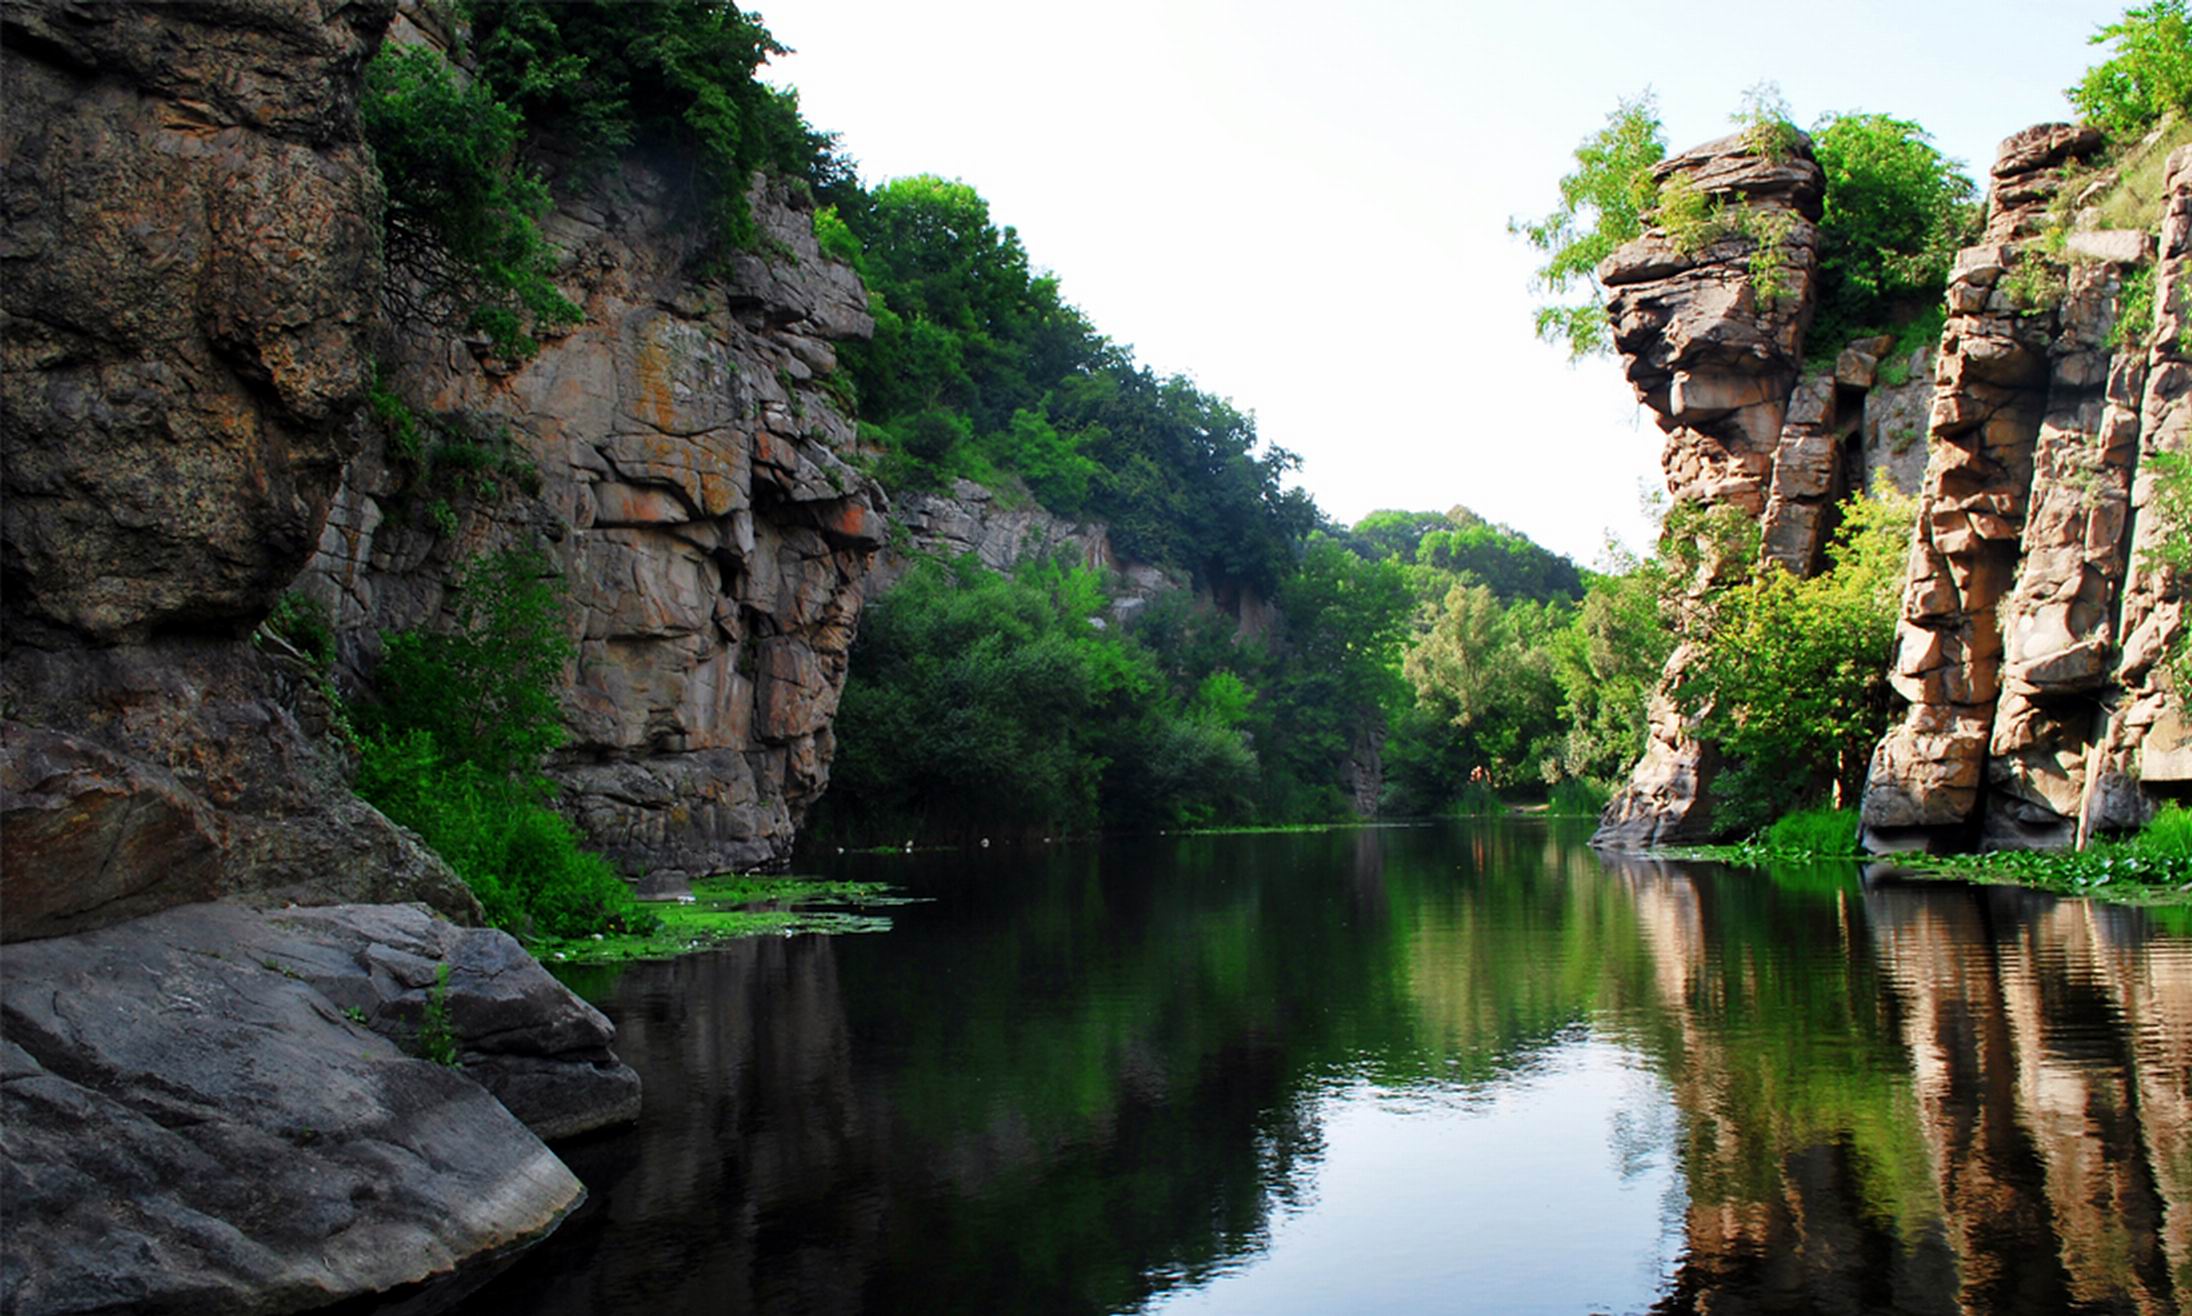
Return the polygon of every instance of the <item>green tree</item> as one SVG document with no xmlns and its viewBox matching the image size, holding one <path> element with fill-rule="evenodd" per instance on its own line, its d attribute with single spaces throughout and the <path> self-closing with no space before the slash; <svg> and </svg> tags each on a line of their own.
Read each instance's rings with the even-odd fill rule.
<svg viewBox="0 0 2192 1316">
<path fill-rule="evenodd" d="M 1887 728 L 1888 694 L 1884 678 L 1894 638 L 1901 579 L 1915 513 L 1915 502 L 1884 488 L 1870 497 L 1854 497 L 1842 506 L 1843 521 L 1829 549 L 1829 570 L 1801 579 L 1770 562 L 1745 581 L 1710 596 L 1698 634 L 1706 637 L 1699 658 L 1686 670 L 1678 696 L 1700 722 L 1700 735 L 1718 745 L 1731 763 L 1715 790 L 1715 821 L 1725 829 L 1753 829 L 1792 809 L 1830 795 L 1836 804 L 1855 797 L 1869 753 Z"/>
<path fill-rule="evenodd" d="M 1647 740 L 1649 701 L 1675 640 L 1663 617 L 1662 600 L 1667 582 L 1660 564 L 1616 557 L 1614 572 L 1594 575 L 1569 625 L 1552 639 L 1550 654 L 1567 724 L 1561 763 L 1567 775 L 1607 785 L 1617 781 L 1642 754 Z"/>
<path fill-rule="evenodd" d="M 1645 214 L 1657 203 L 1657 189 L 1651 170 L 1666 156 L 1666 146 L 1654 96 L 1648 91 L 1637 97 L 1620 101 L 1604 126 L 1575 149 L 1576 168 L 1559 181 L 1560 202 L 1552 212 L 1537 220 L 1510 219 L 1509 229 L 1547 256 L 1533 281 L 1536 290 L 1561 298 L 1579 292 L 1580 300 L 1548 303 L 1536 311 L 1536 333 L 1547 342 L 1565 344 L 1575 359 L 1611 350 L 1604 291 L 1596 281 L 1596 267 L 1620 245 L 1642 234 Z"/>
<path fill-rule="evenodd" d="M 2096 45 L 2115 44 L 2113 56 L 2088 70 L 2081 82 L 2064 93 L 2089 123 L 2117 137 L 2136 137 L 2170 114 L 2192 115 L 2192 17 L 2188 17 L 2186 0 L 2154 0 L 2149 4 L 2129 7 L 2117 22 L 2102 26 L 2089 41 Z"/>
<path fill-rule="evenodd" d="M 786 52 L 754 15 L 720 0 L 652 0 L 642 5 L 596 0 L 471 0 L 469 14 L 481 83 L 524 118 L 531 135 L 556 138 L 596 167 L 628 149 L 643 148 L 670 162 L 712 223 L 712 253 L 752 245 L 757 237 L 745 195 L 754 171 L 766 169 L 806 182 L 834 200 L 852 188 L 851 168 L 836 154 L 834 137 L 814 131 L 800 116 L 796 96 L 763 83 L 757 73 L 770 58 Z"/>
<path fill-rule="evenodd" d="M 481 82 L 459 80 L 437 50 L 389 44 L 367 65 L 360 109 L 362 124 L 388 195 L 384 221 L 388 257 L 398 276 L 387 281 L 392 310 L 401 322 L 435 324 L 453 317 L 490 333 L 500 351 L 517 356 L 536 349 L 525 322 L 552 325 L 576 321 L 581 313 L 552 283 L 553 251 L 537 228 L 551 201 L 545 183 L 518 159 L 522 121 Z"/>
<path fill-rule="evenodd" d="M 1955 162 L 1940 154 L 1920 125 L 1881 114 L 1827 116 L 1813 131 L 1813 151 L 1825 177 L 1825 201 L 1819 229 L 1819 300 L 1810 341 L 1832 352 L 1863 332 L 1884 332 L 1938 306 L 1957 250 L 1974 237 L 1981 212 L 1974 185 Z"/>
</svg>

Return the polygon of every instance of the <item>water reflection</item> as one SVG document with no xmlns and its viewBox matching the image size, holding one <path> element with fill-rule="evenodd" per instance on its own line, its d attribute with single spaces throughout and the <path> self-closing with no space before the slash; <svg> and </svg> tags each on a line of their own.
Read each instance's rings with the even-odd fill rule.
<svg viewBox="0 0 2192 1316">
<path fill-rule="evenodd" d="M 1998 889 L 1863 883 L 1841 868 L 1756 874 L 1594 856 L 1578 831 L 1511 825 L 1159 842 L 859 861 L 846 876 L 903 881 L 927 896 L 886 936 L 760 940 L 592 982 L 649 1086 L 641 1128 L 566 1150 L 595 1195 L 588 1211 L 474 1303 L 479 1311 L 1119 1312 L 1156 1311 L 2171 1312 L 2192 1293 L 2192 940 L 2137 913 Z"/>
</svg>

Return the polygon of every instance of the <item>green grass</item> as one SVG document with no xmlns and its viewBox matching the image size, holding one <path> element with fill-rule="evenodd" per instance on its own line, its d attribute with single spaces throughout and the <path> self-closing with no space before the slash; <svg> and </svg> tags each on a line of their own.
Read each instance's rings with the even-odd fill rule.
<svg viewBox="0 0 2192 1316">
<path fill-rule="evenodd" d="M 1875 857 L 1915 876 L 2026 887 L 2064 895 L 2179 912 L 2192 924 L 2192 809 L 2170 803 L 2135 837 L 2118 841 L 2099 841 L 2079 851 L 2006 851 L 1953 855 L 1905 854 Z M 1760 838 L 1734 845 L 1686 847 L 1668 852 L 1671 857 L 1715 861 L 1778 872 L 1794 859 L 1820 864 L 1850 854 L 1853 872 L 1857 822 L 1851 811 L 1811 810 L 1787 816 Z M 1797 845 L 1836 846 L 1840 849 L 1795 849 Z"/>
<path fill-rule="evenodd" d="M 2175 115 L 2161 123 L 2156 139 L 2150 143 L 2133 145 L 2116 164 L 2117 179 L 2110 189 L 2092 202 L 2100 229 L 2129 229 L 2152 231 L 2160 220 L 2165 192 L 2165 167 L 2168 156 L 2177 148 L 2192 143 L 2192 120 Z"/>
<path fill-rule="evenodd" d="M 1565 778 L 1554 785 L 1550 793 L 1546 811 L 1550 816 L 1569 817 L 1596 817 L 1602 814 L 1610 797 L 1608 792 L 1588 781 L 1578 778 Z"/>
<path fill-rule="evenodd" d="M 2135 836 L 2121 841 L 2098 841 L 2079 851 L 2001 851 L 1967 855 L 1899 857 L 1899 861 L 1923 873 L 1988 883 L 2005 883 L 2129 904 L 2192 907 L 2192 809 L 2170 803 Z"/>
<path fill-rule="evenodd" d="M 640 910 L 651 917 L 640 931 L 606 933 L 593 936 L 539 939 L 530 948 L 544 962 L 561 965 L 607 964 L 671 958 L 750 936 L 888 931 L 890 918 L 868 911 L 912 902 L 883 884 L 826 880 L 808 877 L 725 876 L 693 883 L 691 899 L 638 901 Z"/>
</svg>

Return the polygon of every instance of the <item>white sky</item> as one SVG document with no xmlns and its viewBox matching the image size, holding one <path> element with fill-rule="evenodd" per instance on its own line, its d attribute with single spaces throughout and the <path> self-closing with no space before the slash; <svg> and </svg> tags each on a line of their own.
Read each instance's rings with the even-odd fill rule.
<svg viewBox="0 0 2192 1316">
<path fill-rule="evenodd" d="M 1577 365 L 1531 336 L 1533 252 L 1506 232 L 1506 219 L 1550 210 L 1574 148 L 1624 96 L 1655 89 L 1674 150 L 1723 133 L 1745 87 L 1776 81 L 1802 125 L 1826 111 L 1879 111 L 1917 120 L 1981 182 L 1998 140 L 2034 122 L 2070 117 L 2061 92 L 2101 55 L 2085 38 L 2123 11 L 2117 0 L 1845 0 L 1709 6 L 1627 0 L 1299 3 L 1294 0 L 1113 0 L 1101 5 L 1012 0 L 750 0 L 793 55 L 775 63 L 773 79 L 798 86 L 809 121 L 839 133 L 868 183 L 925 171 L 970 182 L 1101 330 L 1161 373 L 1181 372 L 1257 416 L 1261 436 L 1304 457 L 1298 477 L 1329 515 L 1350 523 L 1374 508 L 1466 506 L 1589 563 L 1610 529 L 1640 547 L 1648 536 L 1639 489 L 1659 486 L 1658 435 L 1609 359 Z"/>
</svg>

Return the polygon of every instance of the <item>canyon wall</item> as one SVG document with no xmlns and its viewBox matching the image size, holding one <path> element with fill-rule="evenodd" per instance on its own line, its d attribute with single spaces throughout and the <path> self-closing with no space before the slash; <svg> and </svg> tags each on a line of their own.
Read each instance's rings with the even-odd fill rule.
<svg viewBox="0 0 2192 1316">
<path fill-rule="evenodd" d="M 312 683 L 244 638 L 309 556 L 355 445 L 350 419 L 366 396 L 382 270 L 376 233 L 379 188 L 356 122 L 358 80 L 394 8 L 392 4 L 207 5 L 178 9 L 52 2 L 4 9 L 6 123 L 0 127 L 0 282 L 5 284 L 4 382 L 0 400 L 0 892 L 6 940 L 55 935 L 222 894 L 297 901 L 422 899 L 462 919 L 477 907 L 445 865 L 349 793 L 338 759 L 313 734 Z"/>
<path fill-rule="evenodd" d="M 2192 780 L 2192 738 L 2159 660 L 2178 631 L 2181 608 L 2142 549 L 2163 532 L 2150 515 L 2151 477 L 2140 478 L 2141 454 L 2185 448 L 2185 396 L 2192 382 L 2176 331 L 2182 315 L 2165 313 L 2151 335 L 2117 333 L 2128 278 L 2157 258 L 2155 239 L 2144 231 L 2072 228 L 2057 259 L 2043 236 L 2066 169 L 2100 149 L 2091 129 L 2047 124 L 2008 138 L 1995 165 L 1984 240 L 1960 253 L 1952 279 L 1929 431 L 1929 459 L 1890 681 L 1904 708 L 1871 762 L 1861 810 L 1867 847 L 1874 849 L 2057 847 L 2139 826 L 2160 794 Z M 2172 305 L 2192 244 L 2192 150 L 2171 158 L 2156 270 L 2158 306 Z M 2048 286 L 2031 268 L 2043 260 L 2060 265 L 2060 293 L 2036 300 L 2026 289 Z"/>
<path fill-rule="evenodd" d="M 1983 241 L 1959 254 L 1947 294 L 1949 319 L 1938 347 L 1883 371 L 1888 338 L 1846 344 L 1830 369 L 1803 370 L 1811 294 L 1819 177 L 1804 148 L 1776 163 L 1727 138 L 1663 162 L 1660 179 L 1680 171 L 1728 208 L 1793 212 L 1782 246 L 1788 296 L 1761 306 L 1748 265 L 1755 246 L 1738 225 L 1691 251 L 1660 227 L 1620 249 L 1601 266 L 1617 348 L 1640 398 L 1667 435 L 1663 455 L 1673 507 L 1662 548 L 1695 568 L 1673 612 L 1681 639 L 1651 703 L 1649 748 L 1602 820 L 1597 843 L 1625 849 L 1715 837 L 1710 784 L 1719 765 L 1674 695 L 1700 641 L 1698 601 L 1754 564 L 1726 559 L 1741 520 L 1756 525 L 1760 557 L 1804 576 L 1820 569 L 1837 501 L 1883 476 L 1921 501 L 1889 683 L 1901 709 L 1871 763 L 1861 808 L 1868 847 L 2057 846 L 2139 825 L 2158 796 L 2192 777 L 2192 740 L 2161 660 L 2180 628 L 2181 605 L 2146 553 L 2162 528 L 2140 512 L 2154 495 L 2138 472 L 2140 454 L 2183 449 L 2190 375 L 2179 346 L 2178 284 L 2186 277 L 2192 151 L 2172 158 L 2158 254 L 2148 233 L 2072 226 L 2056 252 L 2041 238 L 2064 175 L 2102 146 L 2091 129 L 2045 124 L 2008 139 L 1994 167 Z M 2116 346 L 2127 278 L 2158 257 L 2157 304 L 2166 308 L 2152 336 Z"/>
</svg>

